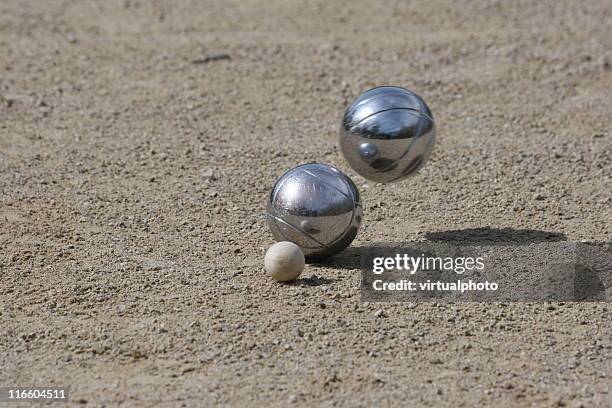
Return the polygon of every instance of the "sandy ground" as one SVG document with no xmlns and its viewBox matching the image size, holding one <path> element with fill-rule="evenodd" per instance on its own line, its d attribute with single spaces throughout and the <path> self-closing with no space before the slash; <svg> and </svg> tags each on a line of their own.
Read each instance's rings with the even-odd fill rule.
<svg viewBox="0 0 612 408">
<path fill-rule="evenodd" d="M 612 405 L 610 303 L 456 304 L 438 303 L 361 303 L 358 254 L 371 243 L 425 240 L 450 230 L 460 240 L 477 228 L 503 229 L 510 238 L 524 228 L 570 240 L 610 241 L 612 230 L 612 95 L 612 7 L 609 1 L 486 1 L 482 2 L 398 1 L 304 2 L 272 1 L 1 1 L 0 12 L 0 386 L 70 386 L 71 405 L 104 406 L 526 406 L 608 406 Z M 267 191 L 282 172 L 298 164 L 314 160 L 339 166 L 353 178 L 364 197 L 364 225 L 351 249 L 323 264 L 310 265 L 294 285 L 277 285 L 266 276 L 261 259 L 272 239 L 262 219 Z M 343 160 L 337 145 L 337 130 L 344 107 L 360 92 L 380 84 L 403 85 L 425 97 L 438 123 L 438 143 L 428 166 L 414 178 L 392 185 L 377 185 L 356 175 Z"/>
</svg>

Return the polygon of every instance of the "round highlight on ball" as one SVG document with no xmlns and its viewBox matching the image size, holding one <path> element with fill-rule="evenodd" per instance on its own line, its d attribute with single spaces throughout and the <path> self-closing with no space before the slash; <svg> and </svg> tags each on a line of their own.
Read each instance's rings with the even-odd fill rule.
<svg viewBox="0 0 612 408">
<path fill-rule="evenodd" d="M 294 243 L 286 241 L 276 243 L 270 247 L 266 253 L 264 260 L 264 265 L 266 270 L 274 280 L 281 282 L 293 281 L 299 277 L 303 270 L 305 265 L 305 257 L 301 249 Z"/>
</svg>

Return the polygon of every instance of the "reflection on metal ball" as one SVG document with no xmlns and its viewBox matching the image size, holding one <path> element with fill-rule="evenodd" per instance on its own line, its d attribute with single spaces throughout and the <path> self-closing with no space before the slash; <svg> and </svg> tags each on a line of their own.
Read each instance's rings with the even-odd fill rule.
<svg viewBox="0 0 612 408">
<path fill-rule="evenodd" d="M 377 146 L 371 143 L 362 143 L 359 147 L 359 153 L 361 157 L 364 161 L 370 162 L 376 159 L 378 152 Z"/>
<path fill-rule="evenodd" d="M 340 146 L 344 156 L 354 170 L 363 177 L 378 182 L 394 182 L 413 174 L 425 164 L 434 146 L 436 131 L 432 114 L 422 98 L 407 89 L 389 86 L 370 89 L 358 96 L 346 110 L 340 129 Z"/>
<path fill-rule="evenodd" d="M 362 210 L 359 192 L 350 178 L 332 166 L 316 163 L 310 163 L 293 168 L 281 176 L 276 182 L 269 196 L 267 207 L 267 222 L 276 241 L 291 241 L 299 246 L 307 258 L 320 258 L 333 255 L 341 251 L 351 243 L 356 235 L 362 220 Z"/>
</svg>

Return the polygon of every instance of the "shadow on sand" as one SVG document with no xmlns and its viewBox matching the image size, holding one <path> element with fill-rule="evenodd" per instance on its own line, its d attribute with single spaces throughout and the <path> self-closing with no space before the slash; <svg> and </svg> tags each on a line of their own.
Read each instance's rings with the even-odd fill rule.
<svg viewBox="0 0 612 408">
<path fill-rule="evenodd" d="M 457 245 L 475 245 L 479 244 L 500 245 L 516 245 L 545 242 L 567 241 L 566 235 L 562 233 L 529 229 L 495 228 L 475 228 L 470 229 L 452 230 L 426 233 L 425 238 L 429 241 L 451 243 Z"/>
<path fill-rule="evenodd" d="M 326 267 L 334 267 L 346 269 L 360 269 L 362 256 L 370 251 L 378 252 L 385 249 L 393 248 L 399 251 L 403 249 L 408 250 L 413 246 L 422 246 L 428 243 L 445 244 L 452 246 L 517 246 L 537 243 L 567 241 L 566 234 L 531 229 L 493 228 L 474 228 L 470 229 L 453 230 L 425 233 L 426 241 L 406 242 L 373 243 L 361 246 L 351 246 L 333 257 L 325 259 L 308 260 L 309 263 Z"/>
<path fill-rule="evenodd" d="M 287 282 L 288 285 L 297 286 L 318 286 L 327 285 L 335 281 L 333 279 L 325 278 L 314 275 L 306 278 L 300 278 L 296 280 L 291 282 Z"/>
</svg>

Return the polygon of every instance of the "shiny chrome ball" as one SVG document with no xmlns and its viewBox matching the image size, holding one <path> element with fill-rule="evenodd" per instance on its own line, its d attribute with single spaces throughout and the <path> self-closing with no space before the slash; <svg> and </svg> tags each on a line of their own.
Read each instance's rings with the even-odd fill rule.
<svg viewBox="0 0 612 408">
<path fill-rule="evenodd" d="M 347 109 L 343 118 L 340 131 L 340 147 L 345 158 L 356 172 L 365 178 L 378 182 L 394 182 L 413 174 L 425 164 L 434 146 L 436 132 L 432 113 L 421 97 L 406 89 L 390 86 L 384 86 L 371 89 L 358 96 Z"/>
<path fill-rule="evenodd" d="M 320 258 L 333 255 L 341 251 L 351 243 L 356 235 L 362 220 L 362 210 L 359 192 L 350 178 L 334 167 L 317 163 L 310 163 L 293 168 L 281 176 L 276 182 L 269 196 L 267 207 L 267 222 L 276 241 L 291 241 L 299 246 L 307 258 Z"/>
</svg>

